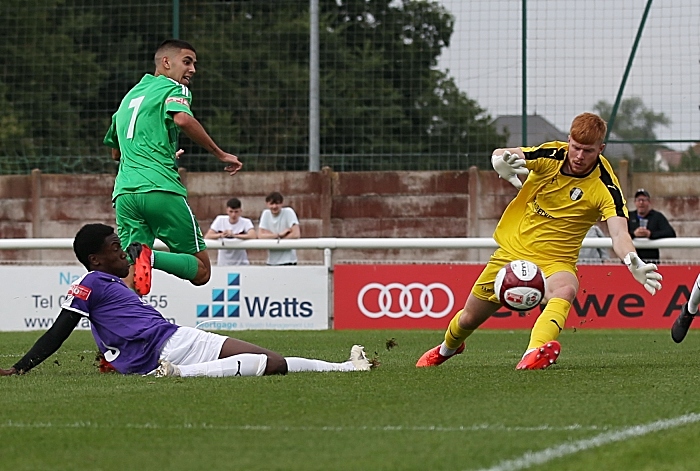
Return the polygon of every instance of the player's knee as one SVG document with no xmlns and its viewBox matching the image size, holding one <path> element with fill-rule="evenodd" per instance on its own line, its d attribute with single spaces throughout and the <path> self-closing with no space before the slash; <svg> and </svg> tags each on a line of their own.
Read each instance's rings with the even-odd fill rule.
<svg viewBox="0 0 700 471">
<path fill-rule="evenodd" d="M 566 286 L 561 286 L 551 292 L 551 294 L 546 298 L 546 302 L 554 298 L 560 298 L 565 300 L 569 302 L 573 302 L 577 294 L 577 290 L 575 286 L 565 285 Z"/>
<path fill-rule="evenodd" d="M 466 330 L 475 330 L 489 318 L 493 313 L 491 309 L 485 310 L 465 309 L 460 316 L 458 323 L 459 327 Z"/>
<path fill-rule="evenodd" d="M 282 356 L 278 355 L 267 355 L 268 358 L 265 373 L 265 375 L 286 375 L 288 371 L 288 366 L 286 360 Z"/>
<path fill-rule="evenodd" d="M 191 283 L 196 286 L 200 286 L 206 284 L 210 279 L 211 275 L 211 271 L 205 268 L 200 267 L 197 272 L 195 278 L 191 280 Z"/>
</svg>

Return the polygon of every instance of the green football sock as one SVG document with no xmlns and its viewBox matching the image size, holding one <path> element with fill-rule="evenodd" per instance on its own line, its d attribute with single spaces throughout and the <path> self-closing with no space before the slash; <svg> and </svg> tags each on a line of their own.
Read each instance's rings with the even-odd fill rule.
<svg viewBox="0 0 700 471">
<path fill-rule="evenodd" d="M 154 251 L 153 269 L 157 269 L 176 276 L 182 279 L 192 280 L 196 277 L 198 269 L 198 259 L 193 255 L 160 251 Z"/>
</svg>

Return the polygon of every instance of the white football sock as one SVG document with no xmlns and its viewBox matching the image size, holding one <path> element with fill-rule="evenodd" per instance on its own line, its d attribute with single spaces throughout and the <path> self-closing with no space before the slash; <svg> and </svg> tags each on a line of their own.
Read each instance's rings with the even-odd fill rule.
<svg viewBox="0 0 700 471">
<path fill-rule="evenodd" d="M 691 314 L 696 314 L 698 310 L 698 306 L 700 303 L 700 276 L 699 274 L 692 288 L 688 303 L 688 312 Z"/>
<path fill-rule="evenodd" d="M 180 376 L 184 377 L 199 376 L 217 377 L 232 376 L 262 376 L 265 371 L 267 363 L 267 356 L 263 354 L 239 354 L 233 356 L 208 362 L 201 363 L 190 365 L 177 365 L 180 371 Z"/>
<path fill-rule="evenodd" d="M 355 371 L 355 367 L 351 361 L 347 361 L 342 363 L 334 363 L 320 360 L 295 357 L 285 357 L 288 368 L 288 373 L 303 372 L 312 371 L 316 372 L 339 371 Z"/>
<path fill-rule="evenodd" d="M 443 356 L 452 356 L 456 351 L 457 350 L 447 348 L 444 341 L 443 342 L 440 346 L 439 353 Z"/>
<path fill-rule="evenodd" d="M 537 350 L 537 348 L 529 348 L 531 349 L 527 349 L 523 355 L 522 358 L 523 359 L 530 353 L 533 351 Z"/>
</svg>

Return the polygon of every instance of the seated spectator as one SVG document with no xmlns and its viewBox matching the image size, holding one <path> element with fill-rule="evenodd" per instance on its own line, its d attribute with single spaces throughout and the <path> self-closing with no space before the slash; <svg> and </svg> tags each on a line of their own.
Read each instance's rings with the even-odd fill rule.
<svg viewBox="0 0 700 471">
<path fill-rule="evenodd" d="M 646 238 L 652 240 L 677 237 L 675 231 L 671 226 L 665 216 L 652 208 L 650 193 L 644 189 L 639 189 L 635 192 L 634 199 L 636 210 L 630 212 L 628 222 L 628 230 L 632 239 L 639 238 Z M 641 259 L 647 262 L 659 262 L 659 249 L 637 249 L 637 253 Z"/>
<path fill-rule="evenodd" d="M 249 239 L 256 239 L 257 235 L 252 222 L 249 218 L 242 217 L 242 206 L 240 200 L 234 197 L 227 201 L 227 214 L 217 216 L 211 225 L 204 237 L 207 239 L 221 239 L 226 238 Z M 220 249 L 218 252 L 217 264 L 222 266 L 233 265 L 248 265 L 249 262 L 246 251 L 242 249 Z"/>
</svg>

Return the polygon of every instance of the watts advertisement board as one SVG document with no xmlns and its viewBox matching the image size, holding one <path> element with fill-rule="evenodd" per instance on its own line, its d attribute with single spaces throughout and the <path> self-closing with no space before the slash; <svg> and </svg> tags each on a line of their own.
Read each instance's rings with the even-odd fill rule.
<svg viewBox="0 0 700 471">
<path fill-rule="evenodd" d="M 167 320 L 184 326 L 197 327 L 208 330 L 247 330 L 251 329 L 278 330 L 288 329 L 311 330 L 328 329 L 328 269 L 322 266 L 296 267 L 241 266 L 225 267 L 214 266 L 210 280 L 206 285 L 197 287 L 175 277 L 156 270 L 153 274 L 153 287 L 150 294 L 142 298 L 144 303 L 152 304 Z M 3 304 L 0 314 L 0 331 L 45 330 L 49 328 L 57 316 L 71 284 L 86 273 L 81 266 L 24 266 L 20 267 L 0 267 L 1 292 Z M 78 328 L 89 329 L 89 322 L 83 319 Z"/>
<path fill-rule="evenodd" d="M 463 307 L 473 284 L 483 269 L 484 265 L 336 265 L 334 269 L 334 328 L 339 329 L 445 329 L 456 312 Z M 566 326 L 572 328 L 669 328 L 687 300 L 700 268 L 696 266 L 660 266 L 659 271 L 663 276 L 663 288 L 652 297 L 632 276 L 624 265 L 582 265 L 578 272 L 580 287 L 569 314 Z M 517 312 L 502 308 L 483 324 L 483 328 L 504 329 L 530 329 L 540 311 L 539 307 L 531 312 Z"/>
</svg>

